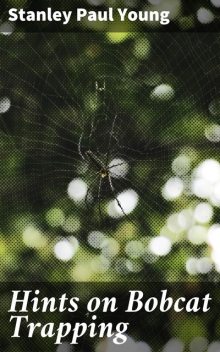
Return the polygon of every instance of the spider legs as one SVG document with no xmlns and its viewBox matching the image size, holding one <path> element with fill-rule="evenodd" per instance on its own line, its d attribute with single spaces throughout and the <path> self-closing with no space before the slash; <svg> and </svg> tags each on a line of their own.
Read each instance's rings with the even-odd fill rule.
<svg viewBox="0 0 220 352">
<path fill-rule="evenodd" d="M 98 195 L 97 193 L 98 201 L 98 206 L 100 219 L 102 219 L 101 202 L 100 203 L 101 197 L 102 182 L 102 178 L 101 175 L 99 180 Z M 96 182 L 96 181 L 99 176 L 99 172 L 98 171 L 97 175 L 93 181 L 90 185 L 87 191 L 85 199 L 85 203 L 88 210 L 89 208 L 88 199 L 90 191 L 93 186 Z"/>
<path fill-rule="evenodd" d="M 108 143 L 108 147 L 106 159 L 106 163 L 105 167 L 107 167 L 109 162 L 110 152 L 111 145 L 113 133 L 114 131 L 115 122 L 117 117 L 117 115 L 114 116 L 116 117 L 114 117 L 110 133 L 110 135 Z"/>
<path fill-rule="evenodd" d="M 82 159 L 85 160 L 85 158 L 82 153 L 81 146 L 82 141 L 83 137 L 83 133 L 82 133 L 79 140 L 78 145 L 78 152 Z"/>
<path fill-rule="evenodd" d="M 120 162 L 122 163 L 115 164 L 109 167 L 106 168 L 109 170 L 115 167 L 120 166 L 127 163 L 123 162 Z"/>
<path fill-rule="evenodd" d="M 98 176 L 95 177 L 95 178 L 88 188 L 86 193 L 85 202 L 87 209 L 89 208 L 88 201 L 88 199 L 89 193 L 92 187 L 95 183 Z"/>
<path fill-rule="evenodd" d="M 101 194 L 102 182 L 102 178 L 101 176 L 99 181 L 98 196 L 98 205 L 100 220 L 102 219 L 101 205 L 100 200 Z"/>
<path fill-rule="evenodd" d="M 123 215 L 127 216 L 127 214 L 125 213 L 123 208 L 120 202 L 117 197 L 112 181 L 111 177 L 112 176 L 108 175 L 109 182 L 111 190 L 113 194 L 114 198 L 116 201 L 123 214 Z"/>
</svg>

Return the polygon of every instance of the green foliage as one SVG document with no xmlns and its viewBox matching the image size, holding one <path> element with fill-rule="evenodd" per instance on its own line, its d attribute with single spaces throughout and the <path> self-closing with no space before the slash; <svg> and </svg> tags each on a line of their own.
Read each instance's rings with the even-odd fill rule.
<svg viewBox="0 0 220 352">
<path fill-rule="evenodd" d="M 219 172 L 219 100 L 217 89 L 219 46 L 219 35 L 214 33 L 172 33 L 99 33 L 38 34 L 15 33 L 10 36 L 0 35 L 1 69 L 1 84 L 0 107 L 3 107 L 1 97 L 8 97 L 12 104 L 7 111 L 0 114 L 1 196 L 0 275 L 1 281 L 168 281 L 190 281 L 219 280 L 220 263 L 217 258 L 219 251 L 214 244 L 219 232 L 219 179 L 212 176 Z M 75 179 L 79 179 L 89 185 L 94 184 L 94 175 L 80 157 L 78 147 L 81 134 L 87 135 L 82 147 L 87 148 L 89 129 L 95 120 L 96 128 L 90 145 L 97 150 L 104 150 L 111 132 L 110 128 L 115 115 L 117 115 L 113 153 L 114 158 L 118 156 L 118 139 L 121 146 L 125 146 L 124 159 L 128 160 L 130 184 L 116 179 L 116 193 L 133 188 L 139 196 L 138 204 L 129 216 L 111 217 L 108 212 L 109 203 L 114 198 L 105 185 L 101 201 L 102 216 L 100 220 L 99 201 L 95 198 L 97 187 L 93 190 L 94 200 L 87 209 L 84 201 L 78 202 L 67 195 L 68 184 Z M 192 331 L 206 337 L 207 332 L 201 323 L 190 318 L 183 323 L 174 321 L 171 333 L 183 340 Z M 95 87 L 96 81 L 101 86 L 106 82 L 104 105 L 102 93 L 97 95 Z M 159 254 L 164 242 L 153 243 L 154 238 L 166 240 L 167 252 Z M 199 178 L 205 182 L 195 189 L 193 182 Z M 205 166 L 205 171 L 196 176 L 199 164 Z M 212 186 L 212 192 L 204 195 L 202 191 Z M 203 164 L 212 158 L 217 164 Z M 201 214 L 201 203 L 205 212 Z"/>
</svg>

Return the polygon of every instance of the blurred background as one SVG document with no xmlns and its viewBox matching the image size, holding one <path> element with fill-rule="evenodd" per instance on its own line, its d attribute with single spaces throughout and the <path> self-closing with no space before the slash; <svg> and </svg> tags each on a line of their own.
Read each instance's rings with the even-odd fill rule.
<svg viewBox="0 0 220 352">
<path fill-rule="evenodd" d="M 202 289 L 204 281 L 218 282 L 220 270 L 220 159 L 219 154 L 220 136 L 219 57 L 220 47 L 219 34 L 209 31 L 197 34 L 197 28 L 208 28 L 215 21 L 220 4 L 218 0 L 193 2 L 193 9 L 187 11 L 184 1 L 175 0 L 147 1 L 147 7 L 170 7 L 173 21 L 181 29 L 192 29 L 193 33 L 131 32 L 49 33 L 16 33 L 16 27 L 2 20 L 0 27 L 0 153 L 1 157 L 0 210 L 0 281 L 97 282 L 108 281 L 113 282 L 156 281 L 160 282 L 183 281 L 196 283 L 198 290 Z M 170 338 L 157 336 L 138 346 L 141 351 L 151 351 L 160 340 L 160 351 L 220 351 L 218 318 L 212 323 L 213 329 L 211 334 L 208 317 L 192 318 L 184 317 L 184 324 L 169 324 Z M 89 149 L 105 163 L 109 154 L 108 167 L 113 166 L 112 177 L 114 193 L 106 179 L 99 190 L 100 178 L 95 162 L 85 156 Z M 103 1 L 89 0 L 91 6 L 109 5 Z M 58 347 L 59 352 L 71 351 L 68 345 Z M 126 1 L 121 5 L 138 6 L 132 1 Z M 115 195 L 123 208 L 118 207 Z"/>
</svg>

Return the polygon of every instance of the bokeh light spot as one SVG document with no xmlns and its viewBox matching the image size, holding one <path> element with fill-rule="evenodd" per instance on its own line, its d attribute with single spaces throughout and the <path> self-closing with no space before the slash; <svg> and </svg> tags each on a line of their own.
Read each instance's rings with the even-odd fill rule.
<svg viewBox="0 0 220 352">
<path fill-rule="evenodd" d="M 168 180 L 162 190 L 162 194 L 163 196 L 166 200 L 174 200 L 180 197 L 183 192 L 184 188 L 184 186 L 183 182 L 180 178 L 176 177 L 173 177 Z"/>
<path fill-rule="evenodd" d="M 122 159 L 116 158 L 111 161 L 108 166 L 110 168 L 109 170 L 112 177 L 117 178 L 125 177 L 129 170 L 129 166 L 127 162 L 126 161 Z"/>
<path fill-rule="evenodd" d="M 194 216 L 195 220 L 199 223 L 205 224 L 210 222 L 213 216 L 213 210 L 212 206 L 208 203 L 199 203 L 196 207 L 194 212 Z"/>
<path fill-rule="evenodd" d="M 103 244 L 104 246 L 104 241 L 106 238 L 106 237 L 102 232 L 98 231 L 91 231 L 93 232 L 89 233 L 88 238 L 88 243 L 94 248 L 102 248 Z"/>
<path fill-rule="evenodd" d="M 79 230 L 81 226 L 81 223 L 78 217 L 71 215 L 67 217 L 63 225 L 64 226 L 62 226 L 65 231 L 70 233 L 75 232 Z"/>
<path fill-rule="evenodd" d="M 158 256 L 166 256 L 171 250 L 171 241 L 167 238 L 164 236 L 158 236 L 150 240 L 149 245 L 149 250 L 154 254 Z"/>
<path fill-rule="evenodd" d="M 134 190 L 130 189 L 125 191 L 124 191 L 117 196 L 118 201 L 119 201 L 122 208 L 122 210 L 116 200 L 111 201 L 108 205 L 108 213 L 111 217 L 115 217 L 116 218 L 124 216 L 126 214 L 130 214 L 136 207 L 138 203 L 138 199 L 139 199 L 138 195 Z"/>
<path fill-rule="evenodd" d="M 25 228 L 25 229 L 22 236 L 24 244 L 29 247 L 34 248 L 41 248 L 46 246 L 47 244 L 47 240 L 46 238 L 39 230 L 32 226 L 29 226 Z"/>
<path fill-rule="evenodd" d="M 189 157 L 184 155 L 180 155 L 175 159 L 174 160 L 172 164 L 172 171 L 178 176 L 186 175 L 190 170 L 191 162 Z"/>
<path fill-rule="evenodd" d="M 175 94 L 174 90 L 170 85 L 166 84 L 161 84 L 154 89 L 151 94 L 151 98 L 157 100 L 169 100 L 173 98 Z"/>
<path fill-rule="evenodd" d="M 62 210 L 58 208 L 51 208 L 46 214 L 46 220 L 49 225 L 53 227 L 58 227 L 63 225 L 65 220 L 65 216 Z"/>
<path fill-rule="evenodd" d="M 197 18 L 199 22 L 203 24 L 207 24 L 211 23 L 214 19 L 214 15 L 213 14 L 210 10 L 203 7 L 201 7 L 197 12 Z"/>
<path fill-rule="evenodd" d="M 215 116 L 219 116 L 220 114 L 220 98 L 215 98 L 217 99 L 212 100 L 209 106 L 209 110 L 212 115 Z"/>
<path fill-rule="evenodd" d="M 11 103 L 10 99 L 7 97 L 3 97 L 1 98 L 0 99 L 0 112 L 1 114 L 5 113 L 10 109 Z"/>
<path fill-rule="evenodd" d="M 163 352 L 183 352 L 184 350 L 184 344 L 180 339 L 176 338 L 171 338 L 166 344 L 163 349 Z"/>
<path fill-rule="evenodd" d="M 212 124 L 206 128 L 205 131 L 205 135 L 208 140 L 214 143 L 220 142 L 220 125 L 216 124 Z"/>
<path fill-rule="evenodd" d="M 72 259 L 78 248 L 78 242 L 77 240 L 73 238 L 75 243 L 71 243 L 69 240 L 65 239 L 63 239 L 57 242 L 54 247 L 54 253 L 57 258 L 58 259 L 62 261 L 68 261 Z"/>
<path fill-rule="evenodd" d="M 81 179 L 76 178 L 69 183 L 67 191 L 69 198 L 75 201 L 81 201 L 86 197 L 87 191 L 88 188 L 86 183 Z"/>
<path fill-rule="evenodd" d="M 3 22 L 5 23 L 0 24 L 0 33 L 3 35 L 7 36 L 12 34 L 14 30 L 14 26 L 13 24 L 8 22 Z"/>
</svg>

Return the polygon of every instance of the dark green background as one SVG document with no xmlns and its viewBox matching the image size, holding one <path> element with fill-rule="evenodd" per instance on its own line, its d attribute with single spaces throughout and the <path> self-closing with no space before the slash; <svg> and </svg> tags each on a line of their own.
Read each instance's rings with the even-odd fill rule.
<svg viewBox="0 0 220 352">
<path fill-rule="evenodd" d="M 1 157 L 0 210 L 1 223 L 0 228 L 0 280 L 5 281 L 92 281 L 100 288 L 100 281 L 177 281 L 198 282 L 201 288 L 204 281 L 219 282 L 218 244 L 219 203 L 211 197 L 202 198 L 191 191 L 197 168 L 210 158 L 220 163 L 219 152 L 219 33 L 195 33 L 201 25 L 196 18 L 196 11 L 208 2 L 195 1 L 195 9 L 189 14 L 194 33 L 135 33 L 131 32 L 119 33 L 16 33 L 0 36 L 0 107 L 4 110 L 0 115 L 0 153 Z M 115 219 L 108 216 L 107 207 L 113 196 L 106 184 L 102 187 L 101 198 L 102 218 L 98 209 L 97 191 L 98 183 L 94 181 L 94 172 L 90 164 L 87 172 L 81 173 L 85 165 L 78 152 L 79 139 L 83 131 L 83 150 L 90 148 L 96 153 L 104 153 L 114 115 L 117 115 L 111 152 L 113 157 L 123 157 L 129 164 L 128 181 L 122 179 L 114 180 L 117 195 L 127 189 L 135 189 L 139 197 L 138 205 L 130 215 Z M 219 326 L 217 316 L 214 323 L 214 335 L 210 336 L 210 328 L 205 316 L 197 319 L 186 319 L 185 330 L 178 323 L 176 331 L 170 328 L 169 336 L 177 336 L 188 343 L 193 336 L 209 336 L 209 342 L 218 338 Z M 90 185 L 94 200 L 87 208 L 84 202 L 76 203 L 67 196 L 68 183 L 77 177 Z M 161 235 L 167 237 L 173 246 L 166 256 L 158 256 L 148 250 L 152 239 Z M 54 253 L 54 246 L 65 238 L 76 251 L 72 259 L 68 261 L 59 260 Z M 168 181 L 176 176 L 184 185 L 184 191 L 174 200 L 166 199 L 163 190 Z M 212 207 L 213 216 L 205 223 L 195 215 L 196 206 L 204 202 Z M 88 241 L 88 235 L 93 231 L 102 232 L 106 237 L 103 248 L 95 249 Z M 174 162 L 181 154 L 188 159 L 189 166 L 184 174 L 178 176 Z M 156 96 L 151 92 L 163 83 L 172 87 L 172 94 Z M 178 11 L 175 18 L 176 24 L 185 21 L 183 9 Z M 96 81 L 100 86 L 106 83 L 105 94 L 97 93 L 95 87 Z M 96 127 L 89 144 L 89 130 L 93 121 Z M 4 113 L 5 96 L 11 101 L 10 108 Z M 186 227 L 180 225 L 183 218 L 190 222 Z M 206 7 L 216 13 L 216 8 L 209 3 Z M 22 351 L 20 344 L 10 350 Z M 215 228 L 214 241 L 210 235 Z M 70 217 L 72 222 L 67 226 Z"/>
</svg>

